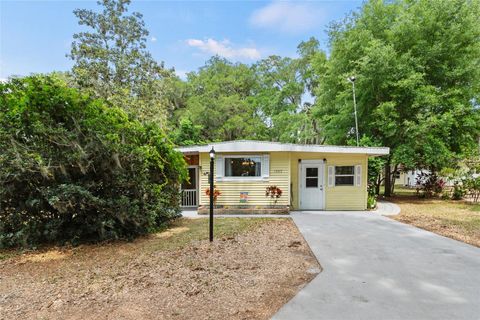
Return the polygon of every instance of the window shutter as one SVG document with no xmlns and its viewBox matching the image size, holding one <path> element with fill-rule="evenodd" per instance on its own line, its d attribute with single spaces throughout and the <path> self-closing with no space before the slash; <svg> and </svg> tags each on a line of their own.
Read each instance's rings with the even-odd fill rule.
<svg viewBox="0 0 480 320">
<path fill-rule="evenodd" d="M 360 187 L 362 183 L 361 179 L 362 177 L 362 166 L 360 165 L 356 165 L 355 168 L 355 174 L 356 186 Z"/>
<path fill-rule="evenodd" d="M 261 171 L 262 177 L 264 177 L 268 178 L 269 176 L 270 168 L 269 159 L 269 155 L 267 154 L 265 155 L 263 155 L 261 165 Z"/>
<path fill-rule="evenodd" d="M 217 156 L 216 159 L 216 176 L 217 178 L 225 176 L 224 175 L 224 160 L 223 156 Z"/>
<path fill-rule="evenodd" d="M 335 185 L 334 180 L 335 178 L 334 173 L 335 169 L 334 166 L 328 166 L 328 187 L 333 187 Z"/>
</svg>

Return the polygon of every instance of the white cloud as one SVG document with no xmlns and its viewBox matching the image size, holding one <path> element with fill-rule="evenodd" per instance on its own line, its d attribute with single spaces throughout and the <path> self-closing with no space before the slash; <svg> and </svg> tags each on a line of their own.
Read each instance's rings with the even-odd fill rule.
<svg viewBox="0 0 480 320">
<path fill-rule="evenodd" d="M 261 56 L 260 51 L 254 47 L 243 47 L 235 48 L 228 40 L 218 41 L 210 38 L 205 40 L 194 39 L 190 39 L 186 40 L 187 45 L 197 48 L 203 52 L 214 55 L 218 55 L 222 57 L 227 58 L 247 59 L 252 60 L 259 59 Z"/>
<path fill-rule="evenodd" d="M 274 1 L 266 6 L 255 11 L 253 13 L 250 18 L 250 22 L 253 26 L 258 27 L 276 29 L 285 32 L 295 33 L 309 30 L 320 25 L 326 17 L 325 12 L 315 7 L 309 3 L 295 3 Z"/>
<path fill-rule="evenodd" d="M 152 41 L 150 42 L 156 42 L 157 40 L 157 38 L 153 36 L 152 36 L 150 40 Z"/>
</svg>

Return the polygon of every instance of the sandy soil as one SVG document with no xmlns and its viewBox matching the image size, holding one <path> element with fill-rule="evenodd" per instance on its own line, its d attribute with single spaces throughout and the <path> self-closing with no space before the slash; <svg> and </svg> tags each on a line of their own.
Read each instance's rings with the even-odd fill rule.
<svg viewBox="0 0 480 320">
<path fill-rule="evenodd" d="M 393 219 L 416 226 L 423 229 L 470 244 L 475 246 L 480 247 L 480 205 L 465 202 L 435 199 L 419 199 L 414 196 L 393 197 L 391 200 L 399 205 L 401 209 L 401 214 L 392 217 Z"/>
<path fill-rule="evenodd" d="M 165 248 L 158 245 L 159 241 L 174 241 L 177 234 L 189 232 L 188 222 L 168 231 L 129 243 L 118 243 L 83 247 L 72 249 L 55 249 L 44 252 L 19 255 L 0 261 L 0 319 L 255 319 L 268 319 L 320 271 L 318 263 L 291 220 L 266 220 L 254 228 L 233 236 L 225 236 L 211 244 L 204 240 L 191 242 L 179 248 Z"/>
</svg>

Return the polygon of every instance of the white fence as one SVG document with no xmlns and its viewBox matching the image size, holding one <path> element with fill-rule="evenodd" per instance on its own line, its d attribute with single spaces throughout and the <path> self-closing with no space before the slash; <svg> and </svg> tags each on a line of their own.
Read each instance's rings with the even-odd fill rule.
<svg viewBox="0 0 480 320">
<path fill-rule="evenodd" d="M 187 190 L 182 190 L 182 199 L 181 206 L 186 207 L 193 207 L 197 206 L 197 190 L 195 189 L 189 189 Z"/>
</svg>

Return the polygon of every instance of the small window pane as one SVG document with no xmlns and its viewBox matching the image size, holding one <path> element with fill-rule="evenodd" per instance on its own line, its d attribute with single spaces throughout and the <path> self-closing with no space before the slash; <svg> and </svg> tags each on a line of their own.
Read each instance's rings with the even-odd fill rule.
<svg viewBox="0 0 480 320">
<path fill-rule="evenodd" d="M 336 176 L 335 179 L 335 184 L 336 186 L 343 185 L 349 185 L 353 186 L 354 184 L 354 176 Z"/>
<path fill-rule="evenodd" d="M 318 187 L 318 178 L 308 178 L 307 176 L 306 181 L 306 186 L 307 188 L 311 188 Z"/>
<path fill-rule="evenodd" d="M 353 175 L 354 173 L 354 166 L 336 166 L 335 169 L 335 174 L 338 175 Z"/>
<path fill-rule="evenodd" d="M 318 177 L 318 168 L 306 168 L 306 176 L 309 177 Z"/>
<path fill-rule="evenodd" d="M 247 158 L 225 158 L 225 176 L 236 177 L 257 177 L 261 176 L 261 164 L 260 157 L 251 157 Z"/>
</svg>

